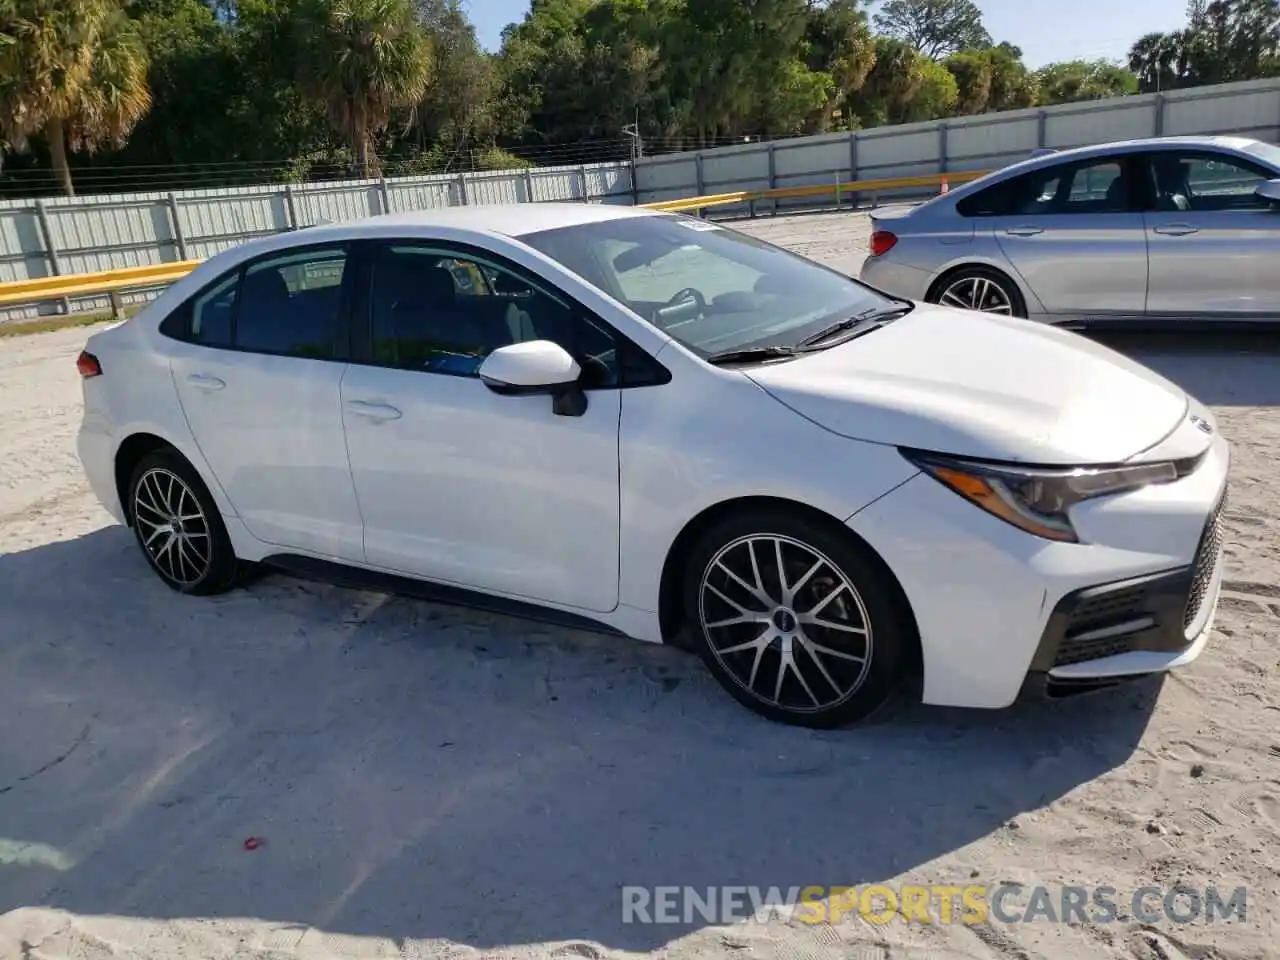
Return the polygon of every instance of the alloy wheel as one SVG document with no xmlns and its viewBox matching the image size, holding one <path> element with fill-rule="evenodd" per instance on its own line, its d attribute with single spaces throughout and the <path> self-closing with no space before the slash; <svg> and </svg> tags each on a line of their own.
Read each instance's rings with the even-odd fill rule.
<svg viewBox="0 0 1280 960">
<path fill-rule="evenodd" d="M 1014 315 L 1010 296 L 1000 284 L 987 277 L 971 275 L 959 278 L 945 288 L 938 300 L 939 304 L 965 309 L 1004 315 Z"/>
<path fill-rule="evenodd" d="M 779 535 L 752 535 L 734 540 L 715 553 L 702 575 L 697 598 L 700 624 L 712 655 L 739 686 L 760 703 L 792 713 L 824 712 L 851 699 L 866 679 L 873 652 L 872 629 L 866 606 L 851 580 L 824 554 L 801 541 Z"/>
<path fill-rule="evenodd" d="M 195 494 L 184 480 L 172 471 L 155 466 L 141 475 L 134 488 L 134 516 L 142 545 L 159 572 L 177 585 L 190 586 L 200 582 L 209 572 L 212 556 L 212 543 L 209 522 Z"/>
</svg>

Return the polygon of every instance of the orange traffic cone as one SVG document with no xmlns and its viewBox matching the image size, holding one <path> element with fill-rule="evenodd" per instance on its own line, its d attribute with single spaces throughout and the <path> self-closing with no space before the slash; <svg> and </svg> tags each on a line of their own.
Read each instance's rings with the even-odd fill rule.
<svg viewBox="0 0 1280 960">
<path fill-rule="evenodd" d="M 948 180 L 944 177 L 941 181 L 940 191 L 940 195 L 948 194 L 949 190 L 949 185 Z"/>
</svg>

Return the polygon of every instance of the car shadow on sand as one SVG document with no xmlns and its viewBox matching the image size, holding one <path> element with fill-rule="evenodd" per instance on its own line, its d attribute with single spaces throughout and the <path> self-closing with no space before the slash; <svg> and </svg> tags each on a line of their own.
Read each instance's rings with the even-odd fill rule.
<svg viewBox="0 0 1280 960">
<path fill-rule="evenodd" d="M 1099 326 L 1087 332 L 1091 338 L 1131 357 L 1176 383 L 1203 403 L 1212 406 L 1235 407 L 1247 406 L 1268 407 L 1280 405 L 1280 377 L 1275 374 L 1280 365 L 1280 327 L 1268 325 L 1252 330 L 1221 332 L 1200 330 L 1187 332 L 1149 331 L 1108 331 Z"/>
<path fill-rule="evenodd" d="M 965 847 L 1126 762 L 1147 726 L 1160 684 L 1148 683 L 1085 699 L 981 713 L 902 705 L 875 724 L 819 734 L 757 720 L 718 689 L 692 657 L 675 650 L 273 576 L 217 599 L 180 598 L 152 578 L 125 530 L 113 528 L 0 557 L 0 668 L 7 689 L 0 743 L 0 836 L 54 852 L 0 867 L 0 912 L 28 905 L 138 918 L 253 918 L 347 935 L 445 939 L 481 948 L 579 939 L 631 950 L 656 949 L 704 923 L 668 926 L 622 924 L 622 886 L 860 884 L 892 878 L 940 859 L 959 882 L 971 876 Z"/>
</svg>

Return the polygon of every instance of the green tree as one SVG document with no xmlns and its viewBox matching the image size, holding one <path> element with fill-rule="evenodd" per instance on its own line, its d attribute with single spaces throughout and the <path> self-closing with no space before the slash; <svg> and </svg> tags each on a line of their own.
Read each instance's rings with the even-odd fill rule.
<svg viewBox="0 0 1280 960">
<path fill-rule="evenodd" d="M 1105 60 L 1077 60 L 1050 64 L 1037 71 L 1035 75 L 1040 92 L 1040 103 L 1052 104 L 1095 100 L 1135 93 L 1138 91 L 1138 78 L 1128 69 Z"/>
<path fill-rule="evenodd" d="M 41 133 L 46 141 L 56 178 L 66 196 L 75 193 L 66 150 L 91 152 L 107 144 L 120 146 L 150 106 L 146 50 L 134 26 L 118 3 L 107 0 L 4 0 L 0 5 L 0 131 L 13 146 L 23 148 L 31 135 Z"/>
<path fill-rule="evenodd" d="M 994 68 L 992 61 L 983 51 L 962 51 L 947 58 L 944 64 L 956 81 L 958 96 L 956 111 L 962 115 L 974 115 L 986 112 L 991 99 Z"/>
<path fill-rule="evenodd" d="M 307 97 L 323 105 L 333 129 L 342 135 L 353 153 L 358 177 L 376 176 L 379 164 L 372 148 L 373 137 L 386 129 L 396 111 L 410 111 L 424 98 L 432 74 L 430 42 L 408 0 L 307 0 L 299 5 L 295 33 L 299 84 Z"/>
<path fill-rule="evenodd" d="M 983 24 L 981 11 L 972 0 L 887 0 L 875 18 L 875 24 L 882 33 L 903 40 L 930 58 L 941 58 L 964 49 L 984 48 L 991 45 L 991 39 Z"/>
</svg>

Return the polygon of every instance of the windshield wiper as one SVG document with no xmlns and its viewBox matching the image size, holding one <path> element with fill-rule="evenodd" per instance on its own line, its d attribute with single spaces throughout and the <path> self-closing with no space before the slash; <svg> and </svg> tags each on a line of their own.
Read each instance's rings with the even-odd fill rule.
<svg viewBox="0 0 1280 960">
<path fill-rule="evenodd" d="M 750 362 L 793 357 L 804 351 L 795 347 L 779 346 L 764 346 L 729 350 L 711 354 L 705 358 L 707 362 L 716 365 L 744 362 Z"/>
<path fill-rule="evenodd" d="M 810 347 L 842 333 L 865 325 L 864 333 L 875 328 L 890 320 L 901 316 L 911 311 L 915 306 L 908 302 L 898 302 L 894 306 L 870 308 L 831 325 L 806 338 L 800 342 L 799 347 Z"/>
</svg>

